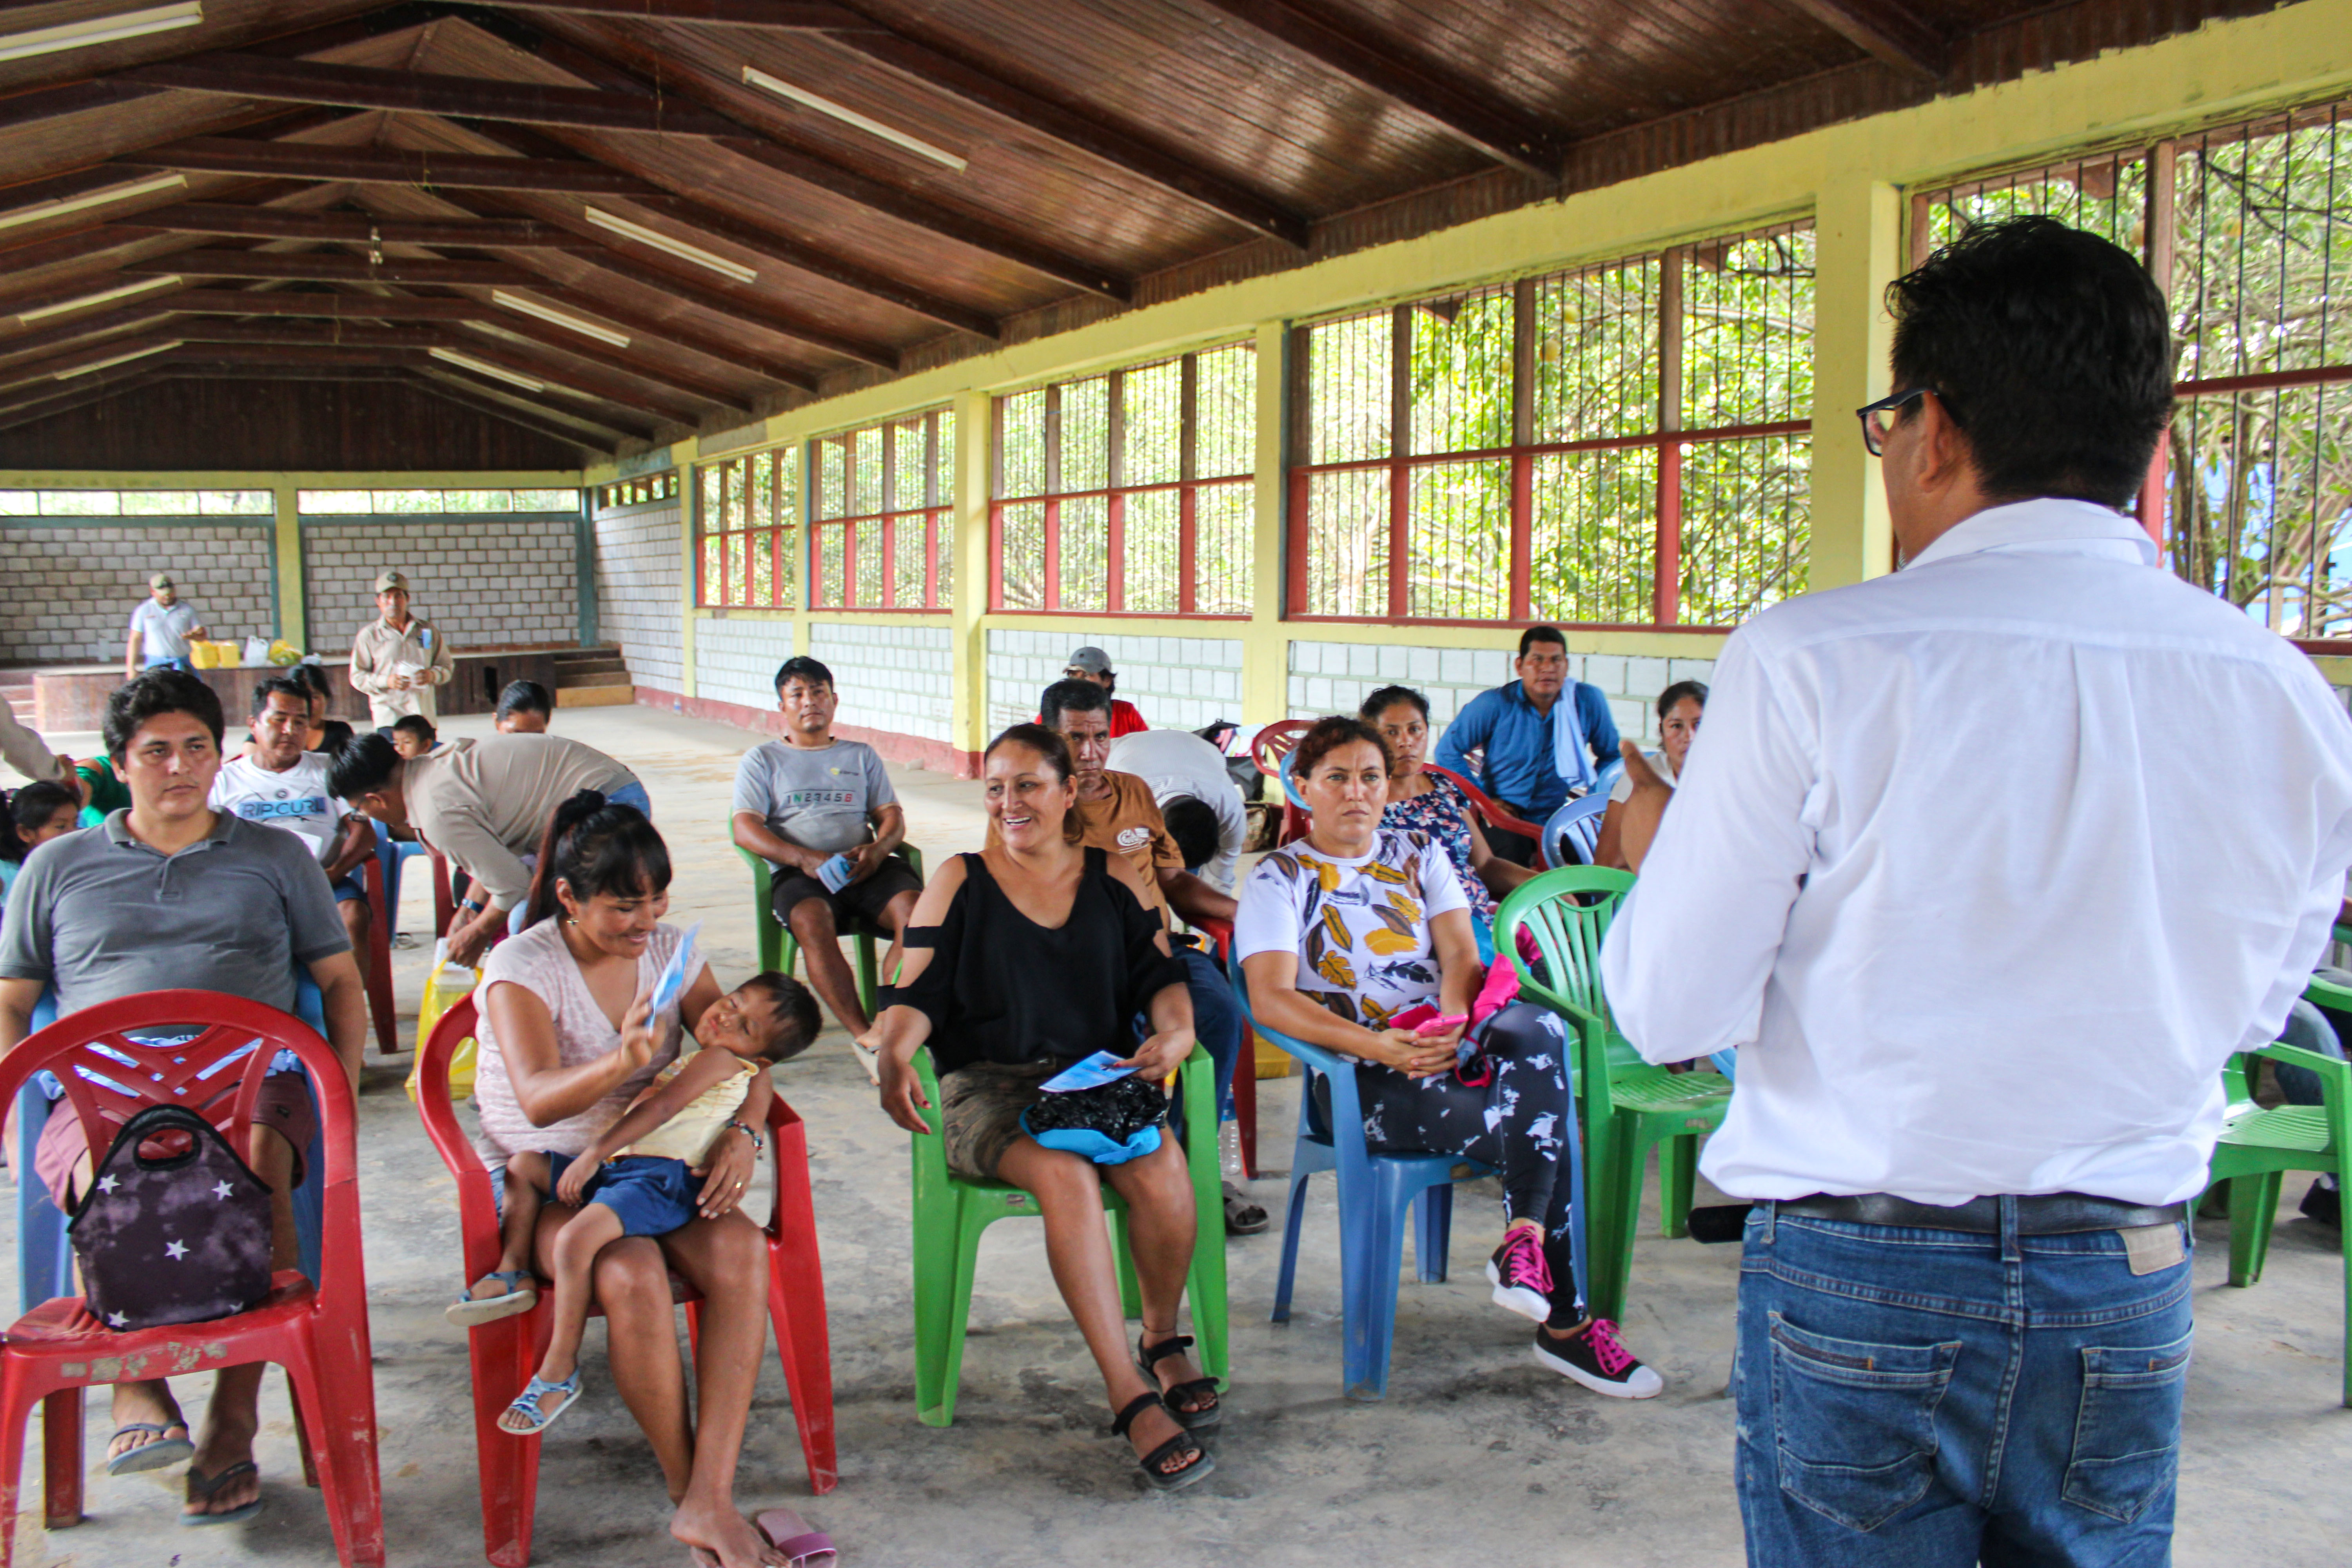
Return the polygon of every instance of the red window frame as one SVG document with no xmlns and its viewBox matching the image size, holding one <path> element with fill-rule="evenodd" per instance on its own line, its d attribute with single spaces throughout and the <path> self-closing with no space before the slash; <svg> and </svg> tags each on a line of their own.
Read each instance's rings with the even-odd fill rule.
<svg viewBox="0 0 2352 1568">
<path fill-rule="evenodd" d="M 698 511 L 697 606 L 709 608 L 792 608 L 797 529 L 797 476 L 790 449 L 779 447 L 700 465 L 700 502 Z M 755 593 L 757 566 L 766 564 L 768 589 L 764 598 Z"/>
<path fill-rule="evenodd" d="M 944 406 L 812 440 L 807 447 L 812 503 L 807 599 L 812 609 L 944 615 L 950 607 L 952 592 L 953 451 L 957 434 L 952 409 Z M 921 442 L 919 499 L 902 495 L 901 450 L 909 440 Z M 871 507 L 860 483 L 859 451 L 869 440 L 879 446 Z M 908 602 L 900 583 L 900 565 L 910 548 L 920 561 L 921 579 L 914 602 Z M 879 563 L 870 597 L 859 582 L 866 561 Z M 837 571 L 838 594 L 825 580 Z M 842 511 L 828 516 L 837 495 Z"/>
<path fill-rule="evenodd" d="M 1045 615 L 1112 616 L 1229 621 L 1249 618 L 1247 551 L 1242 551 L 1237 583 L 1233 561 L 1206 595 L 1202 592 L 1202 497 L 1235 489 L 1255 501 L 1255 463 L 1243 472 L 1202 476 L 1202 357 L 1244 349 L 1255 356 L 1255 343 L 1238 342 L 1043 386 L 1043 402 L 1044 486 L 1034 493 L 1007 495 L 1004 468 L 1006 410 L 1013 398 L 994 398 L 992 411 L 988 604 L 992 611 Z M 1125 484 L 1128 458 L 1128 379 L 1171 364 L 1178 368 L 1176 479 Z M 1175 607 L 1137 608 L 1129 604 L 1129 529 L 1130 503 L 1135 498 L 1172 495 L 1176 500 Z M 1108 485 L 1086 488 L 1064 488 L 1063 403 L 1068 389 L 1105 381 Z M 1067 502 L 1105 502 L 1105 593 L 1101 607 L 1063 604 L 1063 510 Z M 1008 605 L 1005 594 L 1008 507 L 1040 507 L 1041 551 L 1039 604 Z M 1234 609 L 1202 609 L 1202 598 L 1242 605 Z"/>
</svg>

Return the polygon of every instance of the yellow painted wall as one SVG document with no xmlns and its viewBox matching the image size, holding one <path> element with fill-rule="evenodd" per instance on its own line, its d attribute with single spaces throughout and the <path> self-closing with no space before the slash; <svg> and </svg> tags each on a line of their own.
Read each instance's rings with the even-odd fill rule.
<svg viewBox="0 0 2352 1568">
<path fill-rule="evenodd" d="M 989 398 L 1037 382 L 1249 337 L 1260 347 L 1257 612 L 1234 623 L 982 614 L 975 605 L 954 611 L 958 743 L 971 749 L 985 743 L 982 662 L 988 628 L 1052 626 L 1078 643 L 1097 634 L 1233 637 L 1244 642 L 1244 719 L 1255 723 L 1283 715 L 1291 640 L 1494 647 L 1506 639 L 1484 629 L 1285 623 L 1280 620 L 1279 345 L 1290 321 L 1631 253 L 1811 214 L 1818 232 L 1811 582 L 1825 587 L 1885 572 L 1892 558 L 1874 465 L 1862 451 L 1850 409 L 1885 391 L 1887 331 L 1880 293 L 1903 263 L 1902 190 L 1972 171 L 2127 142 L 2352 91 L 2352 0 L 2305 0 L 2263 16 L 2212 23 L 2194 33 L 1922 106 L 1821 131 L 1278 274 L 1243 281 L 790 411 L 765 421 L 768 439 L 788 444 L 941 403 L 955 403 L 962 443 L 957 468 L 958 599 L 973 602 L 983 586 Z M 1709 658 L 1722 639 L 1697 634 L 1632 630 L 1572 633 L 1577 652 Z M 675 448 L 682 463 L 697 455 L 689 441 Z M 796 625 L 832 618 L 801 612 Z"/>
</svg>

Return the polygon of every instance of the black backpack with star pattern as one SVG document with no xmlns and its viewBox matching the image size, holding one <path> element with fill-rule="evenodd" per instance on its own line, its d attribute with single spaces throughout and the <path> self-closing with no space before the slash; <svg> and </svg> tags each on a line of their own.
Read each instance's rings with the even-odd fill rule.
<svg viewBox="0 0 2352 1568">
<path fill-rule="evenodd" d="M 91 1184 L 68 1226 L 90 1313 L 111 1330 L 131 1330 L 221 1319 L 249 1310 L 268 1295 L 272 1275 L 270 1190 L 209 1122 L 184 1106 L 149 1106 L 126 1122 L 94 1171 Z"/>
</svg>

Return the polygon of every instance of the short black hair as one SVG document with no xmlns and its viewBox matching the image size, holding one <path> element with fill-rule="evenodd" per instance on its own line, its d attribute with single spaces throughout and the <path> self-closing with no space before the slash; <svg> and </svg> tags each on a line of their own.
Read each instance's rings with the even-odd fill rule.
<svg viewBox="0 0 2352 1568">
<path fill-rule="evenodd" d="M 219 698 L 209 686 L 193 674 L 165 666 L 147 670 L 112 692 L 108 698 L 102 722 L 103 741 L 108 755 L 120 766 L 131 740 L 142 725 L 159 715 L 173 712 L 190 713 L 206 725 L 217 749 L 225 733 L 224 711 Z"/>
<path fill-rule="evenodd" d="M 269 698 L 274 695 L 284 697 L 302 707 L 306 714 L 311 693 L 307 682 L 284 675 L 275 675 L 257 681 L 253 689 L 250 716 L 257 718 L 268 710 Z"/>
<path fill-rule="evenodd" d="M 1709 696 L 1709 688 L 1706 683 L 1696 680 L 1685 680 L 1673 683 L 1662 691 L 1656 701 L 1656 712 L 1663 721 L 1682 700 L 1695 699 L 1703 709 Z"/>
<path fill-rule="evenodd" d="M 437 740 L 437 732 L 434 725 L 421 714 L 407 714 L 397 719 L 387 729 L 418 737 L 429 745 Z"/>
<path fill-rule="evenodd" d="M 1172 797 L 1161 807 L 1166 828 L 1178 847 L 1187 870 L 1196 870 L 1216 858 L 1222 838 L 1219 821 L 1213 807 L 1196 797 L 1182 795 Z"/>
<path fill-rule="evenodd" d="M 814 658 L 803 656 L 796 656 L 786 660 L 776 669 L 773 685 L 779 695 L 788 681 L 797 679 L 805 682 L 835 688 L 834 674 L 827 666 Z"/>
<path fill-rule="evenodd" d="M 404 760 L 382 733 L 373 731 L 355 736 L 331 752 L 328 770 L 328 787 L 336 799 L 350 801 L 382 790 L 398 771 Z"/>
<path fill-rule="evenodd" d="M 2003 500 L 2059 496 L 2120 509 L 2138 491 L 2170 413 L 2175 353 L 2165 297 L 2137 258 L 2110 241 L 2041 215 L 1973 226 L 1886 289 L 1886 306 L 1895 321 L 1890 366 L 1898 390 L 1931 389 L 1965 438 L 1980 484 L 1988 495 Z"/>
<path fill-rule="evenodd" d="M 1535 625 L 1524 630 L 1518 641 L 1517 657 L 1524 659 L 1535 644 L 1543 643 L 1558 645 L 1565 653 L 1567 647 L 1567 637 L 1560 628 L 1549 625 Z"/>
<path fill-rule="evenodd" d="M 1112 697 L 1108 689 L 1090 681 L 1077 679 L 1066 679 L 1046 686 L 1041 697 L 1039 711 L 1042 722 L 1049 728 L 1058 730 L 1063 715 L 1073 712 L 1111 712 Z"/>
<path fill-rule="evenodd" d="M 822 1021 L 815 1000 L 809 988 L 789 974 L 765 970 L 745 981 L 742 989 L 759 994 L 768 1001 L 777 1019 L 778 1033 L 766 1043 L 765 1058 L 773 1064 L 787 1061 L 802 1054 L 821 1032 Z"/>
<path fill-rule="evenodd" d="M 32 849 L 25 836 L 46 826 L 60 808 L 79 808 L 77 795 L 60 783 L 45 780 L 29 783 L 5 798 L 5 810 L 0 810 L 0 860 L 19 864 Z"/>
<path fill-rule="evenodd" d="M 332 691 L 322 666 L 315 663 L 302 662 L 289 667 L 290 679 L 307 688 L 309 691 L 318 696 L 331 699 Z"/>
<path fill-rule="evenodd" d="M 1342 746 L 1360 742 L 1371 743 L 1381 755 L 1384 771 L 1394 768 L 1394 754 L 1385 738 L 1372 725 L 1358 715 L 1332 715 L 1318 720 L 1297 740 L 1288 761 L 1293 779 L 1302 781 L 1323 757 Z"/>
<path fill-rule="evenodd" d="M 1381 716 L 1390 709 L 1400 704 L 1410 704 L 1417 710 L 1425 721 L 1430 716 L 1430 705 L 1425 696 L 1415 689 L 1401 685 L 1391 685 L 1376 689 L 1365 698 L 1359 710 L 1360 717 L 1368 722 L 1377 724 Z"/>
<path fill-rule="evenodd" d="M 517 679 L 507 684 L 500 693 L 497 703 L 495 718 L 502 719 L 516 711 L 531 711 L 551 717 L 554 710 L 554 700 L 546 688 L 539 682 L 526 679 Z"/>
</svg>

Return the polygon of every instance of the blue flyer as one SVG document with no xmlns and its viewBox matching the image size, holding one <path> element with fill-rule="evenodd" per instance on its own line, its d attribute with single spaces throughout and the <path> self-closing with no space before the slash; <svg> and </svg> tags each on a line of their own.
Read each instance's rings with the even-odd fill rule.
<svg viewBox="0 0 2352 1568">
<path fill-rule="evenodd" d="M 688 929 L 668 964 L 656 979 L 652 996 L 652 1010 L 656 1016 L 677 1004 L 685 988 L 697 949 L 700 922 Z"/>
<path fill-rule="evenodd" d="M 1091 1089 L 1130 1076 L 1136 1068 L 1120 1065 L 1122 1059 L 1112 1051 L 1103 1050 L 1096 1053 L 1066 1068 L 1040 1086 L 1043 1092 L 1064 1093 Z"/>
</svg>

